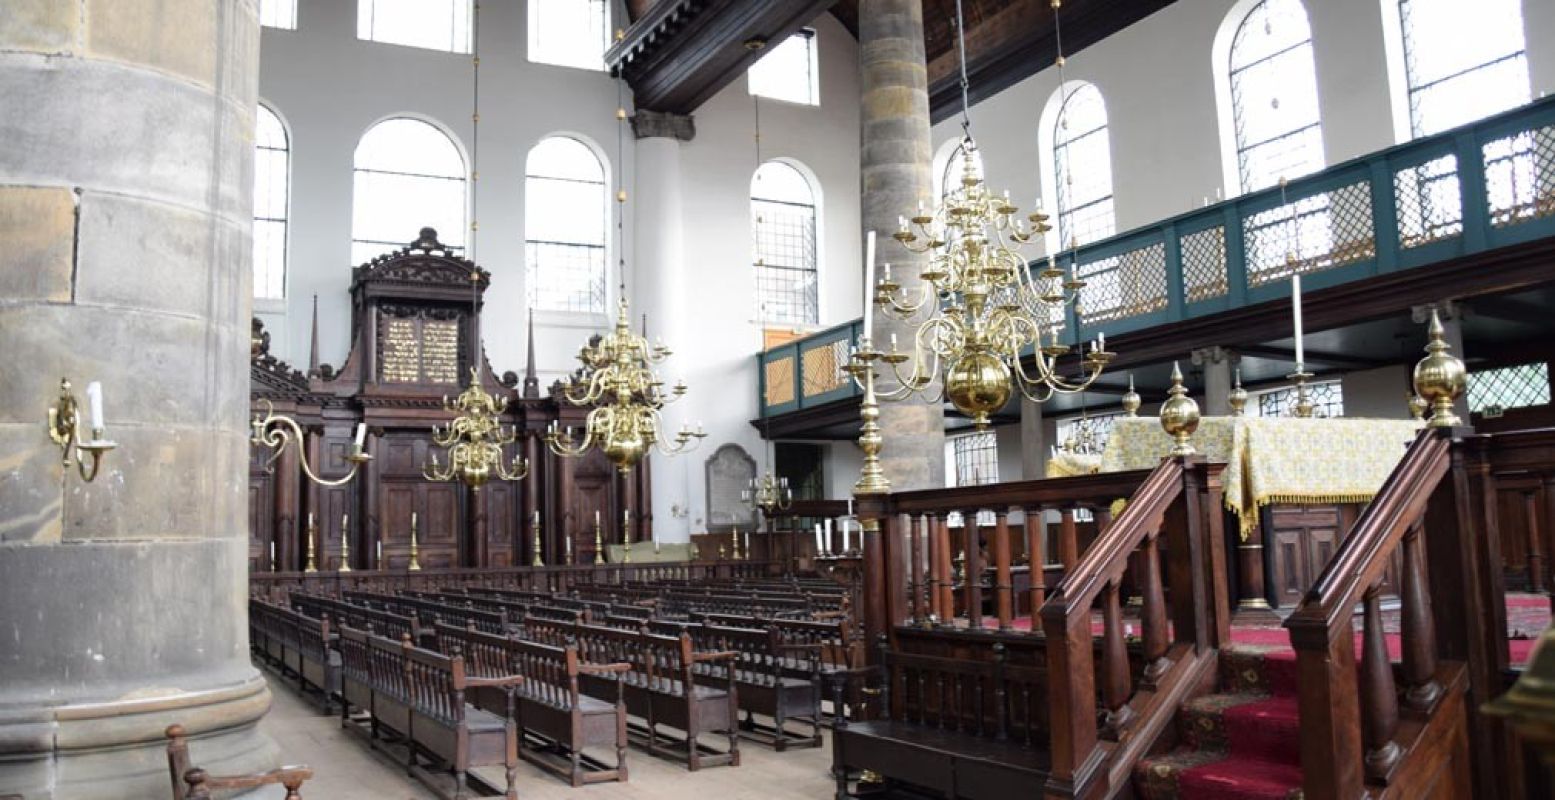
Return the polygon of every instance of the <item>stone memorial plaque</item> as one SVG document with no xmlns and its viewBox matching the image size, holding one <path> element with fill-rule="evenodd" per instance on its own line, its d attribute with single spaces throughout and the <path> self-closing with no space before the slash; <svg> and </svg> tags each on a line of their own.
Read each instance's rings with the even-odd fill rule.
<svg viewBox="0 0 1555 800">
<path fill-rule="evenodd" d="M 709 531 L 728 530 L 737 526 L 744 529 L 754 529 L 756 522 L 755 509 L 741 497 L 756 475 L 756 463 L 740 446 L 726 443 L 707 459 L 705 467 L 707 492 L 707 527 Z"/>
</svg>

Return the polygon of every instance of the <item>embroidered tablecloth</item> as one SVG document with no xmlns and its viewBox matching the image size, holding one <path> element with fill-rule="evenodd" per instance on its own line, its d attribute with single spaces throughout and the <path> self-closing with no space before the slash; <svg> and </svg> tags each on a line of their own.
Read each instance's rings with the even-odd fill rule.
<svg viewBox="0 0 1555 800">
<path fill-rule="evenodd" d="M 1046 467 L 1046 477 L 1051 478 L 1071 477 L 1094 474 L 1100 470 L 1101 464 L 1101 456 L 1057 451 L 1048 461 Z"/>
<path fill-rule="evenodd" d="M 1238 516 L 1243 537 L 1258 524 L 1258 508 L 1271 503 L 1364 503 L 1372 499 L 1401 458 L 1423 423 L 1419 421 L 1346 418 L 1288 418 L 1204 417 L 1191 441 L 1195 449 L 1212 461 L 1227 463 L 1223 476 L 1225 506 Z M 1116 420 L 1100 462 L 1102 472 L 1155 468 L 1173 444 L 1155 417 L 1135 417 Z"/>
</svg>

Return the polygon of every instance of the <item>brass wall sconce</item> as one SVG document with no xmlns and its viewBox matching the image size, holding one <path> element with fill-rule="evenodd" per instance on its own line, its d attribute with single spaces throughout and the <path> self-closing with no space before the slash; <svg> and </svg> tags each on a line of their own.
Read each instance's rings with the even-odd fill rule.
<svg viewBox="0 0 1555 800">
<path fill-rule="evenodd" d="M 265 464 L 265 472 L 273 473 L 275 463 L 280 457 L 288 444 L 295 443 L 298 449 L 300 467 L 309 480 L 321 486 L 341 486 L 354 479 L 362 465 L 371 460 L 372 456 L 364 451 L 366 429 L 364 423 L 358 423 L 355 438 L 350 451 L 343 457 L 352 466 L 345 476 L 334 480 L 323 479 L 314 473 L 302 448 L 303 433 L 295 419 L 274 412 L 273 403 L 265 399 L 265 413 L 263 417 L 256 415 L 251 423 L 252 433 L 250 440 L 251 445 L 270 448 L 274 451 Z"/>
<path fill-rule="evenodd" d="M 81 427 L 79 408 L 69 378 L 64 378 L 60 384 L 60 395 L 55 406 L 48 410 L 48 433 L 52 441 L 62 449 L 62 466 L 68 470 L 74 462 L 82 479 L 91 483 L 98 473 L 103 454 L 117 447 L 116 443 L 103 438 L 104 431 L 101 384 L 95 381 L 88 384 L 87 390 L 91 425 L 91 438 L 83 442 L 80 437 Z"/>
</svg>

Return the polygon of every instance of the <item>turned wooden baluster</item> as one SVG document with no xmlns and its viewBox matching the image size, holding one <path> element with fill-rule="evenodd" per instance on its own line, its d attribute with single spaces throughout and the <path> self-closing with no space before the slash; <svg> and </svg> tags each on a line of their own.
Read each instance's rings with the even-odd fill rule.
<svg viewBox="0 0 1555 800">
<path fill-rule="evenodd" d="M 1151 687 L 1164 673 L 1169 664 L 1165 657 L 1169 642 L 1166 608 L 1158 548 L 1158 534 L 1153 534 L 1147 537 L 1143 545 L 1134 555 L 1142 569 L 1137 581 L 1142 598 L 1142 624 L 1144 667 L 1143 680 Z"/>
<path fill-rule="evenodd" d="M 909 541 L 908 594 L 912 623 L 919 626 L 928 615 L 923 600 L 923 575 L 920 562 L 922 549 L 919 536 L 925 524 L 925 518 L 921 515 L 915 518 L 909 516 L 906 530 Z"/>
<path fill-rule="evenodd" d="M 927 545 L 926 569 L 927 575 L 927 599 L 928 615 L 931 621 L 937 623 L 944 620 L 940 599 L 939 558 L 938 517 L 933 514 L 924 514 L 922 518 L 923 530 Z"/>
<path fill-rule="evenodd" d="M 1544 559 L 1539 521 L 1539 511 L 1536 493 L 1531 491 L 1523 493 L 1527 534 L 1527 566 L 1530 592 L 1543 592 L 1545 587 L 1544 572 Z"/>
<path fill-rule="evenodd" d="M 1380 608 L 1381 585 L 1373 585 L 1365 593 L 1361 674 L 1360 682 L 1362 729 L 1365 768 L 1368 775 L 1374 778 L 1384 778 L 1398 762 L 1400 749 L 1394 738 L 1399 719 L 1398 702 L 1391 661 L 1387 649 Z"/>
<path fill-rule="evenodd" d="M 1435 680 L 1437 665 L 1435 626 L 1429 593 L 1427 589 L 1424 559 L 1425 549 L 1422 528 L 1418 523 L 1404 536 L 1400 594 L 1401 600 L 1401 629 L 1403 670 L 1406 687 L 1405 700 L 1411 708 L 1424 711 L 1432 707 L 1441 695 L 1441 686 Z"/>
<path fill-rule="evenodd" d="M 1000 630 L 1010 630 L 1012 622 L 1014 602 L 1011 564 L 1010 537 L 1006 509 L 1000 509 L 995 512 L 996 518 L 993 542 L 993 557 L 995 565 L 995 582 L 994 589 L 997 621 Z"/>
<path fill-rule="evenodd" d="M 1080 557 L 1077 527 L 1075 517 L 1075 510 L 1073 506 L 1062 508 L 1057 546 L 1059 563 L 1063 566 L 1063 572 L 1065 576 L 1069 575 Z"/>
<path fill-rule="evenodd" d="M 980 542 L 980 530 L 978 524 L 976 510 L 962 511 L 965 557 L 965 572 L 964 576 L 967 611 L 970 628 L 976 630 L 984 627 L 982 604 L 983 595 L 982 588 L 983 566 Z"/>
<path fill-rule="evenodd" d="M 944 625 L 953 625 L 955 617 L 954 587 L 953 576 L 953 562 L 954 554 L 952 549 L 948 515 L 938 518 L 937 533 L 940 542 L 939 555 L 941 620 Z"/>
<path fill-rule="evenodd" d="M 1131 691 L 1131 679 L 1122 618 L 1120 581 L 1115 579 L 1108 583 L 1102 593 L 1103 613 L 1103 699 L 1106 709 L 1105 727 L 1103 733 L 1104 738 L 1116 740 L 1133 714 L 1127 704 Z"/>
</svg>

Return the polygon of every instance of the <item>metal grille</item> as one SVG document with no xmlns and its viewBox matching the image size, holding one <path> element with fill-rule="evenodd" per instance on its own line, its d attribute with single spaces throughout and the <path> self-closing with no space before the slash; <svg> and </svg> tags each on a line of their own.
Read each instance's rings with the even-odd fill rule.
<svg viewBox="0 0 1555 800">
<path fill-rule="evenodd" d="M 1506 227 L 1555 214 L 1555 126 L 1547 126 L 1488 142 L 1483 146 L 1484 164 L 1490 221 L 1494 227 Z"/>
<path fill-rule="evenodd" d="M 1371 210 L 1371 185 L 1364 180 L 1331 191 L 1300 199 L 1248 217 L 1244 224 L 1245 253 L 1249 286 L 1259 286 L 1289 278 L 1293 272 L 1315 273 L 1375 257 L 1375 236 Z"/>
<path fill-rule="evenodd" d="M 839 339 L 821 346 L 802 350 L 800 357 L 802 362 L 803 380 L 803 397 L 808 398 L 818 396 L 842 388 L 851 378 L 840 370 L 848 358 L 848 339 Z"/>
<path fill-rule="evenodd" d="M 1218 226 L 1183 236 L 1180 241 L 1181 257 L 1183 265 L 1185 290 L 1188 301 L 1194 302 L 1224 295 L 1228 292 L 1227 273 L 1227 258 L 1224 226 Z"/>
<path fill-rule="evenodd" d="M 1467 393 L 1470 411 L 1495 416 L 1508 409 L 1549 404 L 1551 400 L 1551 388 L 1547 363 L 1538 362 L 1508 367 L 1473 372 L 1468 375 Z"/>
<path fill-rule="evenodd" d="M 752 203 L 757 295 L 763 321 L 815 325 L 818 321 L 818 298 L 815 231 L 815 207 L 811 205 L 754 199 Z"/>
<path fill-rule="evenodd" d="M 1342 387 L 1339 381 L 1308 384 L 1309 394 L 1314 404 L 1313 417 L 1334 418 L 1344 416 Z M 1257 411 L 1259 417 L 1294 417 L 1297 394 L 1295 386 L 1256 393 Z"/>
<path fill-rule="evenodd" d="M 996 433 L 990 431 L 954 436 L 950 441 L 955 468 L 956 486 L 964 486 L 994 484 L 999 482 Z"/>
<path fill-rule="evenodd" d="M 527 282 L 530 307 L 559 311 L 604 313 L 606 305 L 605 294 L 605 247 L 601 245 L 535 241 L 526 241 Z"/>
<path fill-rule="evenodd" d="M 1082 289 L 1077 313 L 1085 323 L 1090 324 L 1138 316 L 1166 308 L 1165 244 L 1156 243 L 1112 257 L 1081 265 L 1077 274 L 1087 285 Z"/>
<path fill-rule="evenodd" d="M 794 358 L 784 358 L 776 360 L 768 361 L 765 365 L 765 405 L 770 407 L 795 401 Z"/>
<path fill-rule="evenodd" d="M 1398 217 L 1399 245 L 1407 249 L 1458 236 L 1462 233 L 1462 206 L 1456 156 L 1450 154 L 1417 166 L 1400 170 L 1395 176 L 1395 195 Z"/>
</svg>

